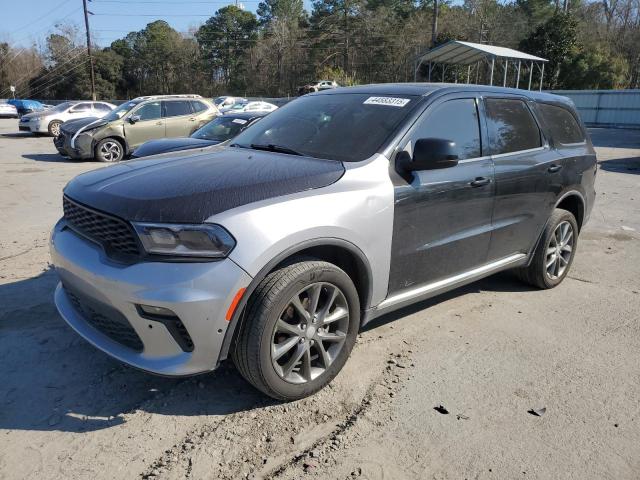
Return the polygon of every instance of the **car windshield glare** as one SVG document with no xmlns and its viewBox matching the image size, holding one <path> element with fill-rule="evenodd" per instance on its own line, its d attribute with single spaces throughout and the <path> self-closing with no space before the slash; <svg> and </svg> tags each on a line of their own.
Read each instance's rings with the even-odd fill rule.
<svg viewBox="0 0 640 480">
<path fill-rule="evenodd" d="M 344 161 L 360 161 L 370 157 L 380 149 L 419 102 L 420 97 L 413 95 L 381 95 L 341 93 L 326 95 L 312 95 L 299 98 L 270 114 L 238 135 L 233 144 L 240 147 L 249 148 L 253 145 L 278 145 L 307 156 Z"/>
<path fill-rule="evenodd" d="M 114 121 L 120 119 L 129 112 L 132 108 L 136 106 L 139 102 L 130 101 L 132 102 L 127 102 L 122 104 L 113 110 L 103 117 L 104 120 L 110 121 Z"/>
<path fill-rule="evenodd" d="M 60 112 L 67 110 L 69 108 L 75 104 L 72 102 L 65 102 L 58 105 L 51 109 L 51 111 Z"/>
<path fill-rule="evenodd" d="M 227 117 L 223 116 L 215 119 L 194 132 L 191 136 L 193 138 L 209 140 L 221 142 L 228 140 L 238 134 L 241 130 L 249 121 L 246 119 L 234 117 Z"/>
</svg>

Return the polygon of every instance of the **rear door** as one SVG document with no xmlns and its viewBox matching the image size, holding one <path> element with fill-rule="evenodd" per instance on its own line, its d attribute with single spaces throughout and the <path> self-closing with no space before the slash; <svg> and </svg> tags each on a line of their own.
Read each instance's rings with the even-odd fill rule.
<svg viewBox="0 0 640 480">
<path fill-rule="evenodd" d="M 491 220 L 494 196 L 493 167 L 490 157 L 483 154 L 482 132 L 484 123 L 480 117 L 477 100 L 473 94 L 445 98 L 429 106 L 400 145 L 410 154 L 416 141 L 421 138 L 439 138 L 454 141 L 458 149 L 459 162 L 455 167 L 414 172 L 411 179 L 394 178 L 395 190 L 395 206 L 389 289 L 389 294 L 431 283 L 464 272 L 482 264 L 486 261 L 491 235 Z"/>
<path fill-rule="evenodd" d="M 124 130 L 128 145 L 131 150 L 143 143 L 149 140 L 163 138 L 165 137 L 165 123 L 162 117 L 162 101 L 150 101 L 143 104 L 131 112 L 131 113 L 124 122 Z M 134 124 L 127 119 L 133 117 L 140 117 Z"/>
<path fill-rule="evenodd" d="M 485 107 L 489 136 L 489 144 L 495 169 L 496 196 L 493 217 L 493 232 L 489 253 L 489 260 L 495 260 L 517 253 L 527 253 L 533 248 L 544 225 L 553 207 L 555 196 L 551 191 L 561 189 L 561 180 L 557 153 L 551 150 L 532 112 L 532 107 L 525 98 L 513 97 L 489 97 L 483 99 Z"/>
<path fill-rule="evenodd" d="M 191 108 L 191 102 L 187 100 L 170 100 L 162 102 L 166 128 L 166 137 L 170 138 L 175 137 L 188 137 L 197 127 L 197 119 Z"/>
</svg>

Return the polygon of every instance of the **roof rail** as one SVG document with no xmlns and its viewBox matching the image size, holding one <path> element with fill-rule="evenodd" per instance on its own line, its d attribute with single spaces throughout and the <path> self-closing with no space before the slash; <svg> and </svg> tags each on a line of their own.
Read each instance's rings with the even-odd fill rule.
<svg viewBox="0 0 640 480">
<path fill-rule="evenodd" d="M 177 94 L 173 95 L 157 95 L 143 96 L 137 97 L 133 100 L 148 100 L 156 99 L 179 98 L 202 98 L 202 96 L 201 95 L 193 94 Z"/>
</svg>

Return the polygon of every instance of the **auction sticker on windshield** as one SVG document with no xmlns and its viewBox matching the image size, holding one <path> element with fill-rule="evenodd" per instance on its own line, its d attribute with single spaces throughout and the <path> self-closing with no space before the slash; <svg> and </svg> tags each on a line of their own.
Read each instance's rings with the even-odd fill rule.
<svg viewBox="0 0 640 480">
<path fill-rule="evenodd" d="M 237 118 L 231 121 L 234 123 L 235 123 L 243 125 L 247 123 L 247 120 Z"/>
<path fill-rule="evenodd" d="M 362 103 L 372 105 L 381 105 L 399 107 L 403 107 L 410 102 L 410 99 L 399 98 L 393 97 L 382 97 L 376 96 L 378 97 L 370 97 Z"/>
</svg>

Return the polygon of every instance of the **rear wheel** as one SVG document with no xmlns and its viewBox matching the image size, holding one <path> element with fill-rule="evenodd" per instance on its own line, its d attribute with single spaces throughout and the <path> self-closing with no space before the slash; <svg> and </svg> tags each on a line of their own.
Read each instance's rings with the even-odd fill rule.
<svg viewBox="0 0 640 480">
<path fill-rule="evenodd" d="M 53 136 L 54 137 L 58 137 L 60 134 L 60 127 L 62 123 L 63 122 L 56 120 L 54 120 L 49 123 L 48 130 L 49 135 Z"/>
<path fill-rule="evenodd" d="M 98 161 L 110 163 L 113 162 L 117 162 L 123 159 L 124 155 L 124 149 L 122 145 L 119 141 L 112 138 L 107 138 L 100 141 L 95 148 L 95 156 Z"/>
<path fill-rule="evenodd" d="M 233 360 L 241 374 L 258 389 L 270 396 L 282 400 L 296 400 L 313 394 L 328 384 L 343 367 L 354 345 L 360 322 L 360 306 L 356 289 L 348 275 L 335 265 L 320 261 L 301 261 L 274 271 L 263 280 L 252 296 L 247 306 L 245 322 L 239 335 L 233 355 Z"/>
<path fill-rule="evenodd" d="M 562 209 L 555 209 L 548 222 L 530 265 L 517 271 L 521 279 L 530 284 L 543 289 L 553 288 L 562 282 L 567 275 L 574 259 L 578 240 L 578 228 L 576 220 L 572 213 Z"/>
</svg>

